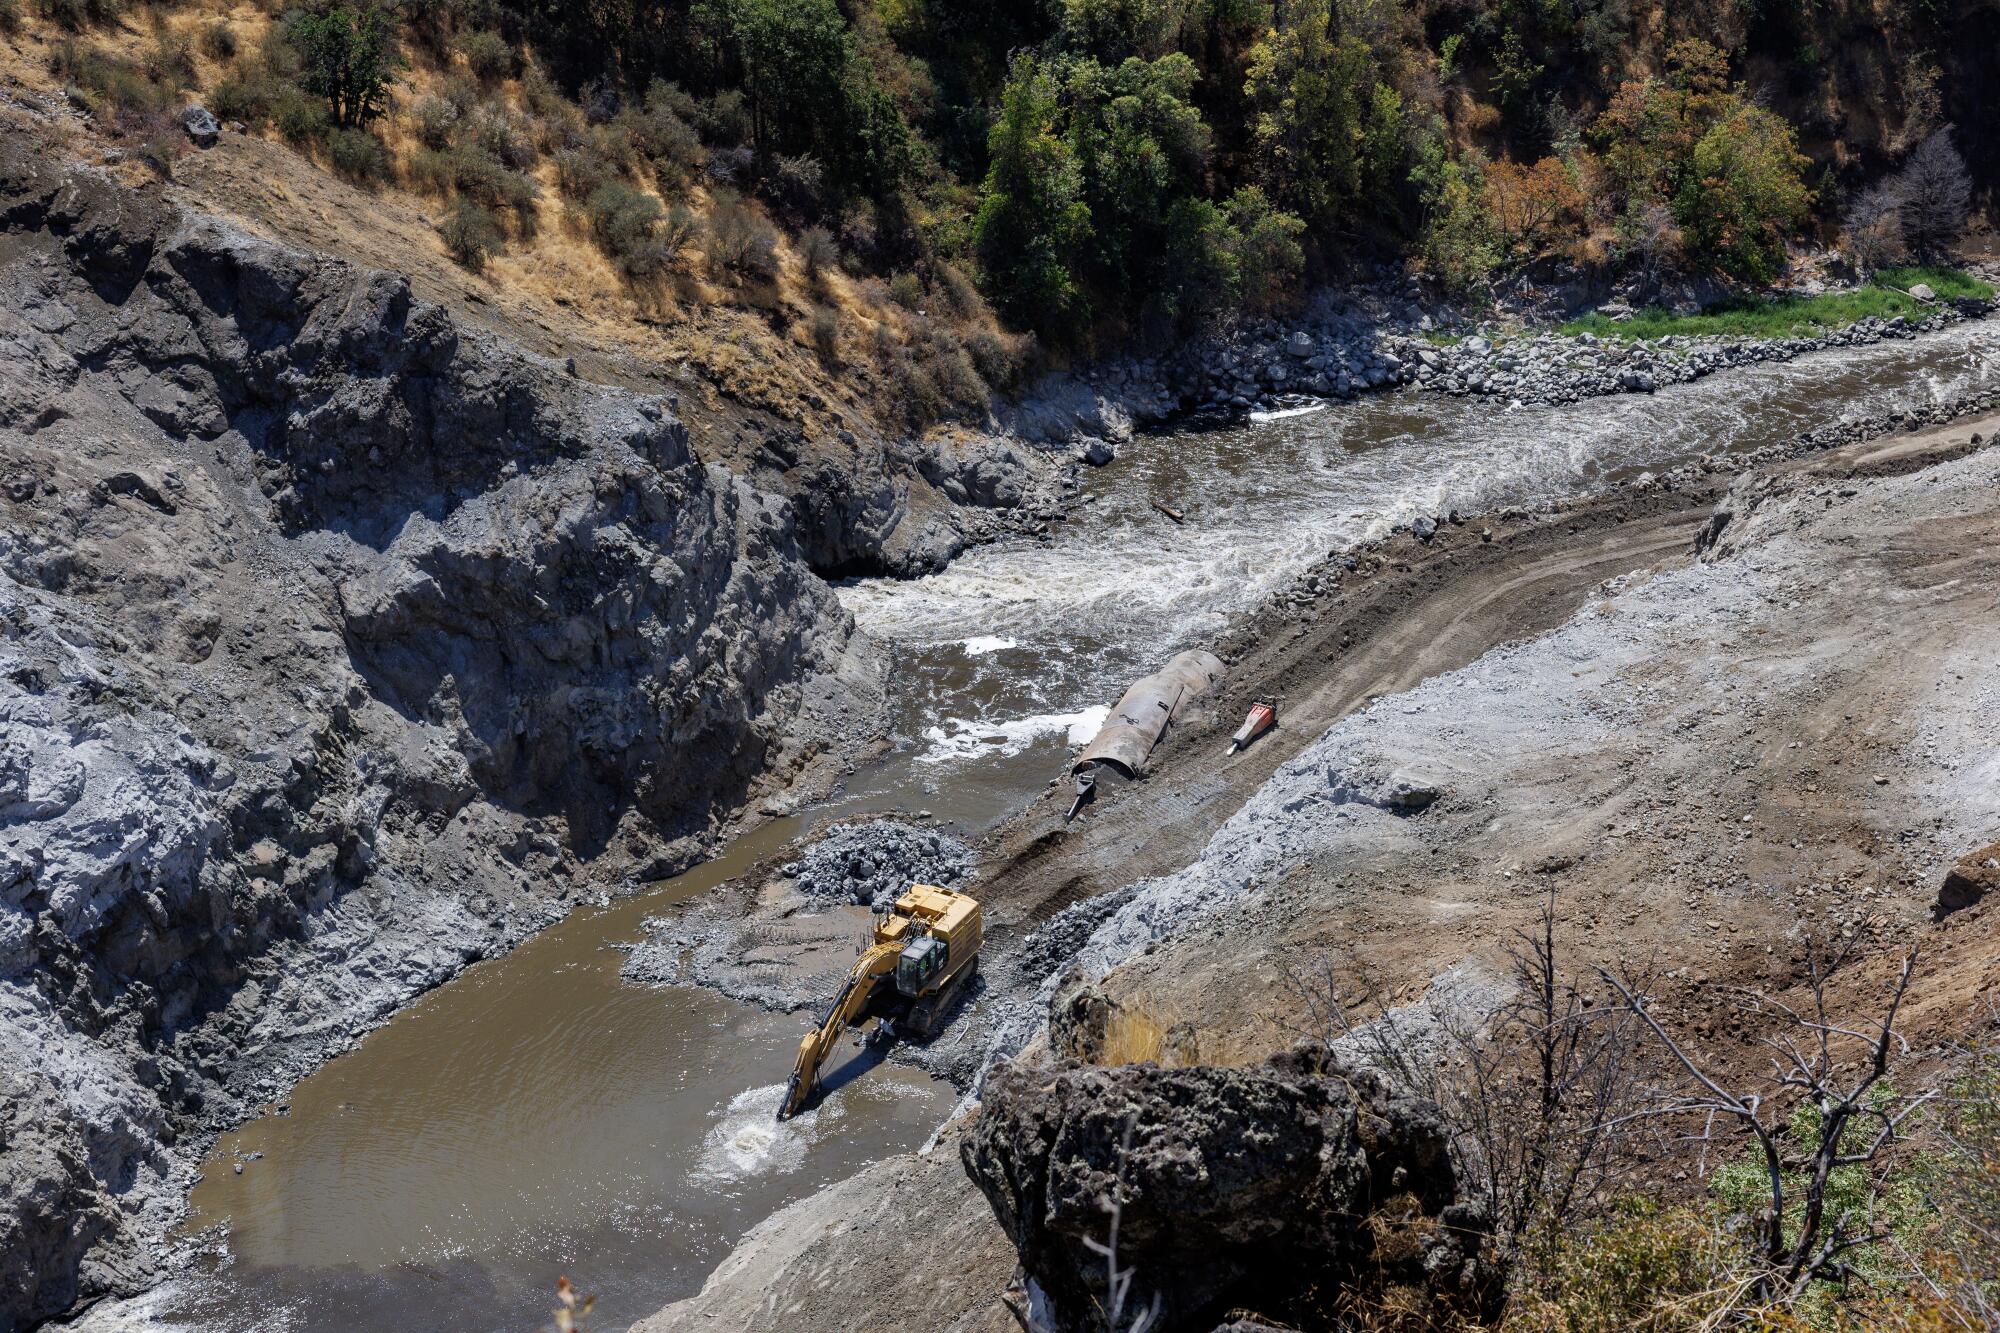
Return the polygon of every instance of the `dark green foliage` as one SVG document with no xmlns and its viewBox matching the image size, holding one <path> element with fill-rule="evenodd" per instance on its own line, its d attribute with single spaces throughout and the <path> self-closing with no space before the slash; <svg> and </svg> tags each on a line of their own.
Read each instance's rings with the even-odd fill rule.
<svg viewBox="0 0 2000 1333">
<path fill-rule="evenodd" d="M 122 7 L 118 0 L 39 0 L 38 9 L 44 18 L 69 32 L 77 32 L 91 26 L 107 26 L 119 18 Z"/>
<path fill-rule="evenodd" d="M 483 84 L 491 85 L 514 75 L 518 70 L 518 55 L 511 45 L 498 33 L 490 30 L 482 30 L 469 33 L 459 39 L 458 47 L 473 75 Z"/>
<path fill-rule="evenodd" d="M 441 229 L 441 236 L 448 251 L 456 262 L 474 272 L 482 271 L 489 257 L 500 247 L 502 239 L 500 227 L 491 212 L 471 199 L 461 198 L 456 202 Z"/>
<path fill-rule="evenodd" d="M 339 5 L 321 12 L 296 11 L 287 22 L 286 36 L 300 58 L 299 84 L 306 92 L 325 99 L 333 124 L 341 129 L 361 126 L 381 114 L 387 83 L 402 63 L 396 51 L 394 16 L 372 5 L 355 8 Z"/>
<path fill-rule="evenodd" d="M 909 132 L 881 85 L 871 60 L 857 51 L 854 35 L 835 0 L 696 0 L 691 14 L 697 27 L 715 38 L 720 67 L 741 90 L 749 128 L 748 142 L 760 155 L 809 154 L 825 165 L 832 179 L 843 187 L 877 195 L 895 190 L 908 170 Z"/>
<path fill-rule="evenodd" d="M 0 0 L 0 34 L 11 35 L 19 31 L 21 18 L 18 0 Z"/>
<path fill-rule="evenodd" d="M 698 104 L 694 120 L 704 140 L 720 146 L 740 146 L 751 142 L 753 125 L 744 95 L 732 89 L 719 92 Z"/>
<path fill-rule="evenodd" d="M 1302 220 L 1275 207 L 1260 188 L 1252 186 L 1239 189 L 1225 205 L 1232 233 L 1230 243 L 1238 271 L 1240 301 L 1251 310 L 1268 311 L 1283 305 L 1294 291 L 1306 265 L 1301 239 L 1305 226 Z"/>
<path fill-rule="evenodd" d="M 338 173 L 353 181 L 372 184 L 387 179 L 391 173 L 388 153 L 381 141 L 372 132 L 357 128 L 339 128 L 326 135 L 325 146 L 328 160 Z"/>
<path fill-rule="evenodd" d="M 986 276 L 986 292 L 1002 315 L 1019 326 L 1059 329 L 1083 312 L 1086 304 L 1072 268 L 1090 230 L 1089 209 L 1082 199 L 1082 176 L 1068 144 L 1056 133 L 1058 110 L 1054 83 L 1032 57 L 1021 56 L 1005 90 L 1000 117 L 993 130 L 989 147 L 990 165 L 975 225 L 975 246 Z"/>
<path fill-rule="evenodd" d="M 295 87 L 285 86 L 277 91 L 271 107 L 271 118 L 283 137 L 295 144 L 310 143 L 323 138 L 332 126 L 332 120 L 324 102 L 307 97 Z"/>
<path fill-rule="evenodd" d="M 238 53 L 239 43 L 233 27 L 225 20 L 217 19 L 206 26 L 202 32 L 202 46 L 205 53 L 215 60 L 232 60 Z"/>
<path fill-rule="evenodd" d="M 1233 209 L 1210 198 L 1214 138 L 1194 101 L 1199 71 L 1184 53 L 1172 52 L 1150 59 L 1130 55 L 1109 68 L 1093 58 L 1017 59 L 990 147 L 991 168 L 973 234 L 989 294 L 1007 317 L 1061 339 L 1085 332 L 1077 314 L 1090 308 L 1136 318 L 1145 331 L 1163 335 L 1236 305 L 1250 258 L 1259 302 L 1273 303 L 1303 267 L 1300 220 L 1280 210 L 1261 192 L 1240 193 Z M 1254 234 L 1246 249 L 1244 226 Z"/>
</svg>

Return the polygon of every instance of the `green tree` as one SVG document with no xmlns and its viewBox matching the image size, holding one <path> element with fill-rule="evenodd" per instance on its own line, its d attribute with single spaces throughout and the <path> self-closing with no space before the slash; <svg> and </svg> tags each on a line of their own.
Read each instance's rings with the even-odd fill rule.
<svg viewBox="0 0 2000 1333">
<path fill-rule="evenodd" d="M 1352 32 L 1343 32 L 1332 0 L 1283 0 L 1277 25 L 1251 53 L 1246 89 L 1254 114 L 1251 131 L 1265 186 L 1280 204 L 1303 218 L 1320 244 L 1351 228 L 1363 214 L 1380 218 L 1384 200 L 1397 200 L 1406 173 L 1406 138 L 1400 97 L 1378 80 L 1377 63 L 1367 43 Z"/>
<path fill-rule="evenodd" d="M 1249 186 L 1237 190 L 1225 204 L 1225 213 L 1231 229 L 1230 244 L 1239 280 L 1240 299 L 1245 306 L 1256 311 L 1269 311 L 1287 303 L 1304 268 L 1305 257 L 1299 240 L 1306 226 L 1301 219 L 1276 207 L 1259 187 Z"/>
<path fill-rule="evenodd" d="M 825 163 L 839 183 L 879 195 L 891 193 L 908 167 L 909 135 L 891 99 L 881 87 L 872 63 L 856 49 L 853 33 L 835 0 L 696 0 L 689 22 L 717 46 L 715 78 L 739 84 L 749 108 L 753 146 L 761 156 L 810 154 Z"/>
<path fill-rule="evenodd" d="M 1767 283 L 1783 272 L 1785 236 L 1806 218 L 1813 196 L 1802 179 L 1809 162 L 1797 149 L 1794 131 L 1782 118 L 1762 108 L 1743 103 L 1707 130 L 1694 147 L 1689 175 L 1673 204 L 1690 256 L 1734 275 Z"/>
<path fill-rule="evenodd" d="M 309 93 L 326 99 L 336 128 L 360 127 L 381 114 L 387 84 L 402 62 L 395 48 L 395 17 L 380 8 L 336 6 L 320 12 L 300 11 L 287 24 L 287 37 L 301 60 L 299 83 Z"/>
<path fill-rule="evenodd" d="M 1223 210 L 1205 199 L 1183 198 L 1175 202 L 1165 219 L 1164 270 L 1167 280 L 1150 295 L 1156 314 L 1177 321 L 1197 318 L 1232 306 L 1238 297 L 1241 281 L 1236 232 Z"/>
<path fill-rule="evenodd" d="M 1085 305 L 1072 268 L 1077 251 L 1090 232 L 1090 215 L 1082 196 L 1082 176 L 1066 142 L 1055 131 L 1057 104 L 1053 83 L 1034 57 L 1022 54 L 1015 62 L 989 142 L 990 163 L 974 228 L 975 248 L 984 273 L 986 291 L 1001 314 L 1017 324 L 1049 332 L 1060 329 L 1082 313 Z"/>
<path fill-rule="evenodd" d="M 1768 282 L 1781 271 L 1785 235 L 1803 221 L 1814 197 L 1803 179 L 1808 161 L 1798 150 L 1794 131 L 1780 116 L 1752 104 L 1728 78 L 1726 57 L 1709 43 L 1688 39 L 1669 49 L 1666 78 L 1624 83 L 1591 130 L 1629 224 L 1664 205 L 1680 228 L 1687 257 L 1739 277 Z"/>
<path fill-rule="evenodd" d="M 1168 219 L 1178 201 L 1204 194 L 1211 143 L 1210 131 L 1189 99 L 1198 76 L 1191 60 L 1178 52 L 1153 61 L 1132 57 L 1109 69 L 1088 58 L 1070 61 L 1060 104 L 1068 109 L 1068 141 L 1079 170 L 1092 228 L 1091 275 L 1096 284 L 1122 303 L 1159 289 L 1159 267 L 1165 256 Z"/>
</svg>

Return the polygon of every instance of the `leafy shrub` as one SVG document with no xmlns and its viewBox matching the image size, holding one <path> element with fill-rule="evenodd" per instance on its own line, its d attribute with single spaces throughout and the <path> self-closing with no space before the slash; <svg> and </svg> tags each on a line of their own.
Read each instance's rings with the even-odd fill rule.
<svg viewBox="0 0 2000 1333">
<path fill-rule="evenodd" d="M 120 0 L 39 0 L 39 12 L 47 20 L 68 32 L 78 32 L 89 26 L 105 26 L 117 21 L 121 12 Z"/>
<path fill-rule="evenodd" d="M 455 261 L 471 271 L 480 272 L 501 243 L 501 232 L 497 221 L 491 212 L 471 199 L 461 198 L 456 203 L 440 230 L 444 244 Z"/>
<path fill-rule="evenodd" d="M 815 226 L 807 230 L 798 237 L 797 248 L 806 276 L 817 281 L 837 268 L 839 263 L 839 248 L 832 235 L 826 228 Z"/>
<path fill-rule="evenodd" d="M 815 353 L 824 365 L 832 367 L 838 364 L 839 318 L 833 310 L 825 307 L 816 307 L 808 322 L 808 331 Z"/>
<path fill-rule="evenodd" d="M 512 171 L 525 171 L 537 161 L 539 153 L 525 126 L 507 109 L 488 106 L 480 109 L 461 136 Z"/>
<path fill-rule="evenodd" d="M 703 225 L 699 217 L 686 207 L 676 206 L 668 209 L 660 229 L 659 240 L 662 251 L 670 258 L 676 258 L 690 248 L 699 244 L 703 235 Z"/>
<path fill-rule="evenodd" d="M 1524 1280 L 1517 1277 L 1504 1327 L 1511 1333 L 1614 1333 L 1706 1327 L 1704 1317 L 1720 1317 L 1729 1311 L 1734 1284 L 1729 1281 L 1738 1259 L 1730 1239 L 1693 1209 L 1631 1200 L 1608 1222 L 1556 1249 L 1545 1269 Z"/>
<path fill-rule="evenodd" d="M 588 200 L 597 190 L 618 179 L 619 173 L 615 165 L 595 149 L 594 145 L 587 143 L 578 147 L 558 150 L 552 158 L 557 174 L 558 187 L 565 198 L 577 201 Z"/>
<path fill-rule="evenodd" d="M 971 319 L 982 311 L 983 304 L 976 287 L 968 276 L 952 263 L 939 262 L 933 266 L 934 286 L 933 295 L 947 314 L 958 319 Z"/>
<path fill-rule="evenodd" d="M 455 189 L 492 210 L 509 209 L 514 215 L 517 229 L 523 234 L 533 234 L 540 188 L 531 178 L 510 169 L 493 155 L 477 145 L 461 144 L 448 153 L 452 183 Z"/>
<path fill-rule="evenodd" d="M 1623 83 L 1591 131 L 1602 148 L 1605 169 L 1628 218 L 1661 204 L 1670 210 L 1688 256 L 1740 277 L 1766 281 L 1782 266 L 1784 233 L 1803 219 L 1813 197 L 1803 180 L 1807 159 L 1798 152 L 1795 133 L 1781 117 L 1750 102 L 1740 86 L 1729 84 L 1726 55 L 1704 41 L 1684 40 L 1669 48 L 1665 78 Z"/>
<path fill-rule="evenodd" d="M 645 278 L 660 272 L 674 259 L 674 251 L 661 241 L 662 208 L 656 198 L 616 181 L 600 187 L 592 193 L 584 206 L 590 227 L 599 244 L 629 278 Z"/>
<path fill-rule="evenodd" d="M 599 76 L 583 86 L 579 99 L 587 123 L 593 125 L 605 124 L 616 118 L 622 109 L 623 101 L 617 81 L 607 74 Z"/>
<path fill-rule="evenodd" d="M 558 86 L 538 61 L 528 61 L 522 73 L 521 86 L 523 103 L 531 113 L 539 117 L 557 117 L 571 110 L 571 105 Z"/>
<path fill-rule="evenodd" d="M 777 236 L 773 228 L 739 198 L 726 192 L 719 194 L 712 216 L 708 255 L 714 266 L 744 277 L 771 279 L 777 274 Z"/>
<path fill-rule="evenodd" d="M 272 119 L 283 137 L 296 145 L 313 142 L 325 136 L 332 123 L 326 104 L 306 96 L 296 89 L 288 87 L 280 90 L 272 107 Z"/>
<path fill-rule="evenodd" d="M 454 172 L 451 157 L 447 151 L 420 146 L 409 155 L 404 168 L 405 179 L 411 187 L 424 192 L 439 195 L 449 195 L 454 188 Z"/>
<path fill-rule="evenodd" d="M 824 210 L 826 186 L 824 169 L 818 160 L 808 155 L 780 156 L 774 160 L 773 168 L 764 181 L 766 197 L 793 217 L 802 218 L 818 217 Z"/>
<path fill-rule="evenodd" d="M 518 57 L 516 52 L 499 33 L 489 30 L 472 31 L 459 39 L 458 47 L 472 73 L 482 84 L 490 86 L 514 75 L 518 69 Z"/>
<path fill-rule="evenodd" d="M 460 117 L 458 109 L 450 102 L 435 96 L 428 96 L 416 105 L 412 114 L 412 130 L 419 143 L 426 148 L 441 151 L 450 147 L 457 129 Z"/>
<path fill-rule="evenodd" d="M 259 72 L 236 66 L 208 92 L 208 106 L 217 117 L 225 121 L 240 121 L 248 125 L 260 125 L 270 118 L 274 95 L 270 83 Z"/>
<path fill-rule="evenodd" d="M 460 73 L 453 73 L 443 83 L 440 96 L 454 108 L 462 119 L 474 113 L 484 100 L 484 93 L 476 81 Z"/>
<path fill-rule="evenodd" d="M 888 285 L 889 298 L 899 306 L 912 311 L 920 310 L 924 303 L 925 290 L 922 282 L 914 272 L 904 271 L 893 275 Z"/>
<path fill-rule="evenodd" d="M 664 108 L 685 121 L 692 123 L 697 119 L 700 103 L 697 99 L 684 91 L 679 84 L 665 79 L 655 78 L 648 86 L 646 97 L 646 106 Z"/>
<path fill-rule="evenodd" d="M 1301 218 L 1275 207 L 1260 188 L 1251 185 L 1235 191 L 1224 208 L 1231 230 L 1228 244 L 1236 266 L 1239 300 L 1252 311 L 1270 311 L 1284 304 L 1296 290 L 1306 260 L 1300 238 L 1306 226 Z"/>
<path fill-rule="evenodd" d="M 203 50 L 210 58 L 220 61 L 233 60 L 238 53 L 239 43 L 234 29 L 226 20 L 216 19 L 203 29 L 201 40 Z"/>
<path fill-rule="evenodd" d="M 11 35 L 19 31 L 21 18 L 17 0 L 0 0 L 0 34 Z"/>
<path fill-rule="evenodd" d="M 1730 274 L 1767 283 L 1783 271 L 1785 235 L 1806 218 L 1813 196 L 1802 180 L 1807 160 L 1797 149 L 1794 132 L 1780 117 L 1762 108 L 1744 105 L 1710 128 L 1695 146 L 1691 164 L 1692 176 L 1672 201 L 1690 254 Z"/>
<path fill-rule="evenodd" d="M 644 105 L 621 113 L 612 129 L 623 134 L 633 153 L 647 160 L 664 185 L 681 185 L 706 165 L 707 155 L 695 130 L 675 109 L 675 104 L 687 99 L 673 95 L 678 92 L 672 85 L 656 82 Z"/>
<path fill-rule="evenodd" d="M 383 143 L 370 131 L 357 128 L 334 129 L 327 137 L 325 145 L 330 163 L 339 174 L 355 182 L 374 183 L 388 178 L 391 173 L 389 156 Z"/>
<path fill-rule="evenodd" d="M 725 90 L 697 104 L 694 122 L 704 140 L 711 144 L 732 147 L 747 144 L 753 135 L 753 123 L 743 96 L 738 90 Z"/>
<path fill-rule="evenodd" d="M 1566 163 L 1548 156 L 1527 167 L 1504 158 L 1486 167 L 1480 200 L 1497 234 L 1506 244 L 1535 250 L 1556 234 L 1575 229 L 1584 219 L 1586 201 Z"/>
<path fill-rule="evenodd" d="M 1010 388 L 1020 372 L 1020 360 L 1003 340 L 990 331 L 982 329 L 975 332 L 966 340 L 966 349 L 978 374 L 988 385 L 998 388 Z"/>
</svg>

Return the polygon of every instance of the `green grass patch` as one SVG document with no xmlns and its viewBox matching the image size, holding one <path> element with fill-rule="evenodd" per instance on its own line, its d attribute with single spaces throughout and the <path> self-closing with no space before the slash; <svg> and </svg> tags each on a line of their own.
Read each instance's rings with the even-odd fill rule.
<svg viewBox="0 0 2000 1333">
<path fill-rule="evenodd" d="M 1995 291 L 1993 285 L 1975 278 L 1961 270 L 1938 266 L 1908 266 L 1877 271 L 1875 285 L 1906 290 L 1920 283 L 1929 285 L 1940 299 L 1968 298 L 1991 299 Z"/>
<path fill-rule="evenodd" d="M 1928 284 L 1940 299 L 1963 297 L 1991 299 L 1995 288 L 1958 270 L 1936 267 L 1913 267 L 1881 271 L 1869 287 L 1811 297 L 1749 298 L 1718 304 L 1693 315 L 1678 315 L 1662 307 L 1650 307 L 1621 322 L 1593 312 L 1564 324 L 1560 331 L 1568 335 L 1583 333 L 1634 341 L 1648 341 L 1672 335 L 1689 336 L 1716 335 L 1765 339 L 1816 334 L 1848 326 L 1867 318 L 1922 317 L 1931 307 L 1906 295 L 1903 289 L 1920 282 Z"/>
</svg>

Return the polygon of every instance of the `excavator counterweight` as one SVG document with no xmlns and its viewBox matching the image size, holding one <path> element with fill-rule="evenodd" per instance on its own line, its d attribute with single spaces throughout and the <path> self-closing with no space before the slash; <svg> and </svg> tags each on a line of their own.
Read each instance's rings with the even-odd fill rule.
<svg viewBox="0 0 2000 1333">
<path fill-rule="evenodd" d="M 888 916 L 876 923 L 872 945 L 861 954 L 814 1028 L 801 1038 L 794 1066 L 776 1117 L 781 1121 L 803 1110 L 819 1086 L 820 1073 L 845 1030 L 873 1011 L 883 1011 L 898 1030 L 924 1037 L 976 971 L 978 951 L 984 939 L 980 905 L 969 896 L 918 883 L 901 894 Z"/>
</svg>

